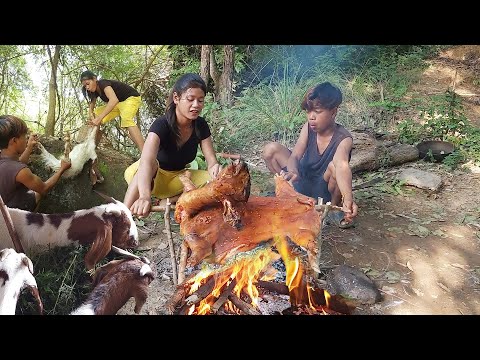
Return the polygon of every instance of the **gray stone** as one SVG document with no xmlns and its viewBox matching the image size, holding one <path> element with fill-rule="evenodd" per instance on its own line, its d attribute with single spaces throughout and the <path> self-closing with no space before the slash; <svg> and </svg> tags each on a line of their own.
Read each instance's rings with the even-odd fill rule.
<svg viewBox="0 0 480 360">
<path fill-rule="evenodd" d="M 358 269 L 345 265 L 340 265 L 329 273 L 326 278 L 327 285 L 326 286 L 326 290 L 332 295 L 339 295 L 347 299 L 364 304 L 373 304 L 381 300 L 381 293 L 371 279 Z"/>
</svg>

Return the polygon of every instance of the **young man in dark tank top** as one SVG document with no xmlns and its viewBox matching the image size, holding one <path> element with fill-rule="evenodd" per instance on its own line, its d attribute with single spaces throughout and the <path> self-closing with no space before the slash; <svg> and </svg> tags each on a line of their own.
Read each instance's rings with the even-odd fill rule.
<svg viewBox="0 0 480 360">
<path fill-rule="evenodd" d="M 71 167 L 71 163 L 61 159 L 61 166 L 49 179 L 44 182 L 41 178 L 31 172 L 27 165 L 29 158 L 34 146 L 38 143 L 35 135 L 31 136 L 27 138 L 28 129 L 26 123 L 21 119 L 12 115 L 0 115 L 0 195 L 7 206 L 11 208 L 17 208 L 28 211 L 34 211 L 41 197 L 47 194 L 56 184 L 64 172 Z"/>
<path fill-rule="evenodd" d="M 357 215 L 358 207 L 353 198 L 352 185 L 352 172 L 349 164 L 353 142 L 351 134 L 341 125 L 335 122 L 338 108 L 342 101 L 342 94 L 339 89 L 328 82 L 324 82 L 308 90 L 304 97 L 301 106 L 307 113 L 307 121 L 303 126 L 295 146 L 292 151 L 281 144 L 274 142 L 266 144 L 263 151 L 263 157 L 269 170 L 273 173 L 281 174 L 287 180 L 291 181 L 296 191 L 315 199 L 319 197 L 323 198 L 324 203 L 329 201 L 334 205 L 343 206 L 343 212 L 332 212 L 330 219 L 342 228 L 350 227 L 353 223 L 353 218 Z"/>
</svg>

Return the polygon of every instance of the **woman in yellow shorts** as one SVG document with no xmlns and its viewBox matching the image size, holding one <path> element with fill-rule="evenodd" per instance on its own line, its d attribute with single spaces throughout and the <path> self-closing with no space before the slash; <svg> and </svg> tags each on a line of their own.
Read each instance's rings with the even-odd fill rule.
<svg viewBox="0 0 480 360">
<path fill-rule="evenodd" d="M 94 115 L 89 121 L 90 125 L 98 126 L 111 120 L 119 116 L 121 119 L 120 127 L 128 129 L 129 136 L 136 145 L 140 152 L 143 150 L 144 143 L 144 139 L 139 128 L 133 120 L 138 111 L 141 104 L 141 98 L 139 92 L 131 86 L 120 81 L 103 79 L 97 80 L 97 76 L 90 70 L 86 70 L 81 75 L 82 91 L 89 104 L 89 114 Z M 106 105 L 95 108 L 97 97 L 100 97 L 106 104 Z"/>
<path fill-rule="evenodd" d="M 156 119 L 151 126 L 139 161 L 127 168 L 125 172 L 125 179 L 129 185 L 124 198 L 124 204 L 131 209 L 133 215 L 144 217 L 149 215 L 151 208 L 151 195 L 161 199 L 170 198 L 174 200 L 183 192 L 183 185 L 177 176 L 186 171 L 186 165 L 195 159 L 199 143 L 207 163 L 208 170 L 191 170 L 192 174 L 191 180 L 197 187 L 205 184 L 208 180 L 216 178 L 221 169 L 214 150 L 209 126 L 205 119 L 199 116 L 204 106 L 206 91 L 206 84 L 198 74 L 187 73 L 177 80 L 170 94 L 167 104 L 166 114 Z"/>
</svg>

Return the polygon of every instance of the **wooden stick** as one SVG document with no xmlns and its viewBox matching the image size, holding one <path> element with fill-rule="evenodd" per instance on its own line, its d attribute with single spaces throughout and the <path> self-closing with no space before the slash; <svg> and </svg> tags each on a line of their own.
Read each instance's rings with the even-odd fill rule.
<svg viewBox="0 0 480 360">
<path fill-rule="evenodd" d="M 166 206 L 158 205 L 154 205 L 156 206 L 152 206 L 150 211 L 153 212 L 164 212 L 166 210 Z M 175 204 L 170 204 L 169 210 L 175 210 Z"/>
<path fill-rule="evenodd" d="M 238 297 L 234 294 L 229 294 L 228 298 L 237 308 L 243 312 L 248 315 L 260 315 L 262 314 L 258 311 L 251 305 L 245 302 Z"/>
<path fill-rule="evenodd" d="M 323 204 L 323 199 L 321 198 L 318 199 L 322 199 L 322 203 L 315 205 L 315 210 L 320 211 L 333 210 L 331 209 L 336 210 L 343 211 L 343 208 L 338 206 L 333 205 L 329 204 L 331 203 Z"/>
<path fill-rule="evenodd" d="M 331 205 L 327 204 L 328 205 L 323 205 L 323 198 L 319 197 L 318 200 L 318 204 L 320 204 L 316 206 L 317 209 L 317 206 L 323 206 L 323 212 L 321 217 L 320 230 L 318 235 L 317 236 L 317 251 L 316 262 L 317 268 L 316 270 L 320 271 L 321 257 L 321 249 L 323 242 L 322 232 L 324 219 L 325 219 L 330 209 Z"/>
<path fill-rule="evenodd" d="M 178 285 L 178 279 L 177 272 L 176 259 L 173 241 L 170 224 L 170 208 L 171 204 L 169 198 L 167 198 L 167 202 L 165 208 L 164 219 L 165 223 L 165 227 L 167 234 L 167 239 L 169 247 L 171 262 L 172 269 L 173 273 L 173 277 L 174 285 Z"/>
<path fill-rule="evenodd" d="M 213 305 L 211 309 L 213 313 L 217 313 L 219 309 L 223 306 L 228 299 L 229 294 L 230 295 L 234 288 L 236 284 L 236 279 L 233 279 L 230 283 L 224 290 L 217 300 Z"/>
<path fill-rule="evenodd" d="M 228 159 L 232 159 L 234 160 L 241 159 L 241 155 L 237 154 L 233 154 L 225 153 L 221 152 L 223 153 L 218 153 L 217 155 L 223 158 Z"/>
<path fill-rule="evenodd" d="M 197 304 L 208 296 L 212 291 L 215 285 L 216 277 L 212 275 L 210 278 L 185 300 L 185 302 L 175 314 L 186 314 L 189 308 L 193 305 Z"/>
<path fill-rule="evenodd" d="M 15 250 L 19 253 L 25 253 L 20 240 L 16 231 L 14 225 L 7 207 L 4 202 L 1 196 L 0 197 L 0 212 L 3 217 L 5 221 L 6 226 L 11 239 Z"/>
<path fill-rule="evenodd" d="M 180 284 L 184 281 L 185 277 L 185 270 L 187 262 L 188 252 L 188 247 L 185 241 L 183 241 L 181 245 L 181 250 L 179 264 L 178 279 L 178 283 Z"/>
<path fill-rule="evenodd" d="M 198 303 L 202 300 L 206 298 L 212 291 L 214 288 L 216 280 L 216 276 L 210 276 L 210 278 L 193 293 L 187 298 L 185 302 L 187 306 L 190 306 Z"/>
<path fill-rule="evenodd" d="M 177 286 L 175 291 L 168 301 L 166 302 L 165 307 L 167 311 L 166 311 L 168 315 L 172 315 L 176 312 L 175 310 L 179 305 L 182 301 L 183 302 L 187 293 L 187 288 L 189 288 L 188 280 L 192 278 L 197 274 L 193 273 L 192 273 L 186 281 L 178 285 Z"/>
<path fill-rule="evenodd" d="M 278 294 L 289 295 L 289 290 L 287 286 L 285 284 L 268 281 L 259 280 L 257 283 L 258 286 L 263 288 L 264 289 L 278 293 Z"/>
</svg>

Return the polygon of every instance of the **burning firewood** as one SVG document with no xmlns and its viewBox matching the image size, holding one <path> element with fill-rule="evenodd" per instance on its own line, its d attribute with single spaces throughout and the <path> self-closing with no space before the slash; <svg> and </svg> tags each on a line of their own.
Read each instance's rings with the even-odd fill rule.
<svg viewBox="0 0 480 360">
<path fill-rule="evenodd" d="M 265 244 L 229 259 L 225 265 L 211 264 L 206 265 L 178 286 L 176 291 L 166 305 L 169 314 L 183 315 L 192 314 L 235 314 L 258 315 L 272 313 L 267 304 L 278 299 L 284 302 L 284 296 L 289 295 L 291 306 L 283 309 L 279 314 L 306 315 L 337 314 L 349 314 L 350 310 L 339 296 L 330 296 L 324 289 L 324 284 L 308 274 L 306 261 L 294 249 L 281 257 L 286 260 L 286 269 L 287 273 L 286 284 L 266 280 L 272 277 L 272 262 L 277 260 L 280 255 L 276 253 L 272 247 Z M 282 246 L 279 239 L 279 249 L 288 245 L 285 241 Z M 269 299 L 263 301 L 264 296 Z"/>
</svg>

